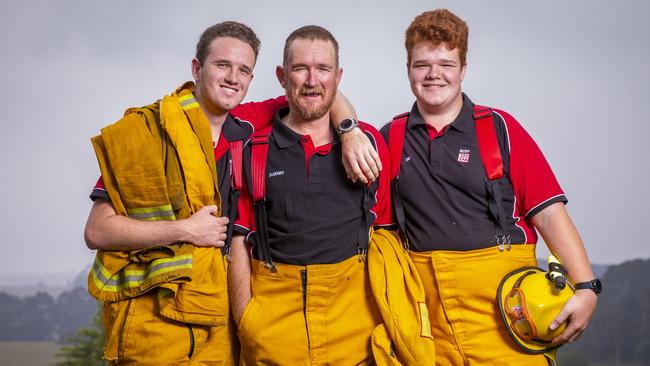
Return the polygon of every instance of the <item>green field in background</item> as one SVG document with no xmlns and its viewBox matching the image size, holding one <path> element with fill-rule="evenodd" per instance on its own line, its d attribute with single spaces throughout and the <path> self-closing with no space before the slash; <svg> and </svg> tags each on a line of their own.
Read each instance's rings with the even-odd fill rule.
<svg viewBox="0 0 650 366">
<path fill-rule="evenodd" d="M 2 341 L 0 344 L 0 366 L 46 366 L 54 364 L 57 360 L 55 356 L 61 346 L 55 342 L 24 342 Z"/>
</svg>

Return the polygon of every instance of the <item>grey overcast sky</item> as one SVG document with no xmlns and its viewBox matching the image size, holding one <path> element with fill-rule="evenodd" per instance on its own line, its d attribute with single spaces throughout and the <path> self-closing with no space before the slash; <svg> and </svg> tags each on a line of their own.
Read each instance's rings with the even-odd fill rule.
<svg viewBox="0 0 650 366">
<path fill-rule="evenodd" d="M 470 28 L 468 67 L 463 89 L 475 102 L 505 109 L 515 116 L 542 147 L 569 199 L 568 208 L 588 248 L 593 263 L 614 264 L 630 259 L 650 257 L 650 249 L 644 231 L 648 221 L 650 165 L 647 161 L 649 126 L 648 100 L 650 44 L 650 3 L 643 1 L 342 1 L 148 1 L 20 0 L 0 4 L 0 71 L 2 114 L 0 121 L 1 212 L 2 252 L 0 256 L 0 273 L 74 273 L 92 262 L 94 253 L 85 247 L 82 231 L 91 203 L 87 196 L 100 173 L 89 140 L 103 126 L 118 120 L 127 107 L 143 105 L 159 98 L 190 78 L 190 63 L 199 34 L 207 27 L 223 20 L 238 20 L 252 26 L 262 41 L 262 50 L 255 71 L 255 77 L 246 100 L 258 100 L 283 93 L 274 75 L 286 36 L 298 26 L 317 23 L 329 29 L 339 39 L 343 72 L 341 87 L 364 119 L 379 127 L 396 114 L 408 110 L 414 100 L 406 76 L 403 31 L 418 13 L 445 6 L 467 21 Z"/>
</svg>

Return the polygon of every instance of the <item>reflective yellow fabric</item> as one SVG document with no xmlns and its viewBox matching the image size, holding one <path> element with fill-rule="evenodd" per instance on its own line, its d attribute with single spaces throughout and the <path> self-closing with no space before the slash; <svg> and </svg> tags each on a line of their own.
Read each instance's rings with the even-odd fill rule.
<svg viewBox="0 0 650 366">
<path fill-rule="evenodd" d="M 192 214 L 207 204 L 214 204 L 220 207 L 220 202 L 212 141 L 212 136 L 210 124 L 200 108 L 192 109 L 187 116 L 178 99 L 190 92 L 186 89 L 181 89 L 181 96 L 179 97 L 178 93 L 171 96 L 165 96 L 161 103 L 161 125 L 174 147 L 183 172 L 185 188 L 185 194 Z"/>
<path fill-rule="evenodd" d="M 129 109 L 121 120 L 102 129 L 102 134 L 92 139 L 106 189 L 117 214 L 131 217 L 142 220 L 174 220 L 178 214 L 180 218 L 189 216 L 190 212 L 183 188 L 181 168 L 176 156 L 172 142 L 160 126 L 160 102 L 137 109 Z M 89 292 L 100 301 L 117 301 L 139 295 L 163 283 L 171 281 L 187 281 L 191 274 L 193 246 L 180 244 L 163 247 L 157 247 L 129 252 L 111 251 L 98 251 L 88 279 Z M 191 256 L 176 268 L 169 263 L 164 264 L 165 272 L 161 274 L 159 263 L 152 263 L 157 259 L 168 259 L 177 256 Z M 187 119 L 179 120 L 179 124 L 188 124 Z"/>
<path fill-rule="evenodd" d="M 435 251 L 423 253 L 410 252 L 411 257 L 420 275 L 426 294 L 436 352 L 436 365 L 441 366 L 472 365 L 509 365 L 546 366 L 547 362 L 544 356 L 527 354 L 517 346 L 508 333 L 502 320 L 496 300 L 498 285 L 505 275 L 515 269 L 529 265 L 536 266 L 535 245 L 512 245 L 511 250 L 499 251 L 497 247 L 468 251 Z"/>
<path fill-rule="evenodd" d="M 168 258 L 159 258 L 143 263 L 137 263 L 127 266 L 116 274 L 111 275 L 109 271 L 105 268 L 99 258 L 96 258 L 92 268 L 93 274 L 89 277 L 94 283 L 97 288 L 101 287 L 103 291 L 108 291 L 126 293 L 128 290 L 133 289 L 139 291 L 145 291 L 158 285 L 158 281 L 166 276 L 171 272 L 175 272 L 170 276 L 178 279 L 178 273 L 182 271 L 191 271 L 192 267 L 192 254 L 179 254 Z"/>
<path fill-rule="evenodd" d="M 418 273 L 408 254 L 404 248 L 396 231 L 380 229 L 373 232 L 368 251 L 368 268 L 373 293 L 384 321 L 383 325 L 373 333 L 373 351 L 378 365 L 393 365 L 397 364 L 412 365 L 432 365 L 435 359 L 435 353 L 424 289 Z M 394 351 L 390 349 L 392 339 Z"/>
<path fill-rule="evenodd" d="M 170 320 L 159 315 L 157 311 L 157 300 L 155 294 L 151 293 L 124 301 L 126 306 L 121 307 L 122 313 L 119 319 L 121 331 L 121 336 L 115 340 L 120 344 L 112 349 L 120 350 L 116 354 L 107 355 L 114 365 L 224 365 L 224 359 L 232 359 L 235 351 L 229 341 L 232 331 L 232 327 L 213 327 L 187 324 Z M 104 306 L 112 307 L 114 303 L 108 303 Z M 104 313 L 111 314 L 116 313 L 110 310 Z M 115 324 L 115 321 L 109 323 Z"/>
<path fill-rule="evenodd" d="M 161 290 L 159 296 L 160 313 L 168 318 L 189 323 L 216 326 L 224 326 L 231 318 L 227 290 L 227 262 L 220 249 L 212 247 L 197 247 L 194 252 L 194 268 L 192 274 L 192 281 L 183 283 L 167 283 L 160 285 Z"/>
<path fill-rule="evenodd" d="M 199 108 L 192 108 L 189 115 L 183 108 L 180 101 L 192 99 L 193 83 L 186 83 L 160 102 L 138 109 L 130 109 L 122 120 L 102 130 L 102 135 L 92 138 L 107 192 L 117 213 L 142 220 L 185 219 L 206 205 L 221 206 L 209 122 Z M 208 340 L 197 336 L 195 347 L 202 348 L 204 343 L 226 345 L 229 350 L 233 342 L 227 331 L 231 320 L 226 288 L 226 262 L 219 248 L 179 244 L 169 246 L 149 248 L 133 252 L 99 251 L 89 277 L 89 293 L 106 303 L 104 310 L 106 337 L 105 357 L 114 360 L 138 344 L 122 342 L 123 332 L 129 324 L 127 314 L 135 298 L 142 295 L 156 299 L 153 317 L 161 315 L 169 320 L 190 324 L 197 330 L 204 326 L 211 335 Z M 233 353 L 224 349 L 215 350 L 221 357 L 218 364 L 234 364 Z M 177 341 L 172 334 L 160 340 L 148 340 L 143 337 L 143 342 L 159 342 L 170 346 Z"/>
<path fill-rule="evenodd" d="M 240 365 L 362 365 L 372 364 L 370 340 L 373 329 L 382 321 L 372 297 L 366 266 L 355 256 L 337 264 L 310 265 L 306 267 L 276 263 L 277 272 L 272 273 L 259 261 L 253 261 L 253 272 L 251 281 L 253 298 L 244 311 L 238 330 L 241 346 Z M 306 270 L 307 291 L 303 299 L 301 270 Z"/>
</svg>

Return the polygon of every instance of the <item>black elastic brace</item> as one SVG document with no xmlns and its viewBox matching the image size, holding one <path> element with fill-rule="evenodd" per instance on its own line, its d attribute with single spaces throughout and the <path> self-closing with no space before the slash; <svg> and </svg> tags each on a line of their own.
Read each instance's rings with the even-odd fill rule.
<svg viewBox="0 0 650 366">
<path fill-rule="evenodd" d="M 495 228 L 497 237 L 506 237 L 506 225 L 505 214 L 503 208 L 503 204 L 501 194 L 501 190 L 498 184 L 498 180 L 490 180 L 486 180 L 486 185 L 488 193 L 488 207 L 490 212 L 497 223 L 497 227 Z"/>
<path fill-rule="evenodd" d="M 256 225 L 255 244 L 258 256 L 261 261 L 268 263 L 272 262 L 269 240 L 268 228 L 268 224 L 265 200 L 261 200 L 254 203 L 255 221 Z"/>
<path fill-rule="evenodd" d="M 229 210 L 228 214 L 229 222 L 227 226 L 227 236 L 223 250 L 224 253 L 228 253 L 230 249 L 231 245 L 234 227 L 235 222 L 238 209 L 238 203 L 240 196 L 240 192 L 233 188 L 231 188 L 229 196 Z"/>
<path fill-rule="evenodd" d="M 398 190 L 398 178 L 395 178 L 391 183 L 391 196 L 393 205 L 393 209 L 395 214 L 398 228 L 401 235 L 404 240 L 407 238 L 406 233 L 406 221 L 405 216 L 404 205 Z"/>
<path fill-rule="evenodd" d="M 369 241 L 369 230 L 373 223 L 372 215 L 370 211 L 372 208 L 373 194 L 373 190 L 368 187 L 369 186 L 364 185 L 363 193 L 362 198 L 361 207 L 363 215 L 362 223 L 359 230 L 358 239 L 358 244 L 357 242 L 358 249 L 364 252 L 367 250 Z"/>
</svg>

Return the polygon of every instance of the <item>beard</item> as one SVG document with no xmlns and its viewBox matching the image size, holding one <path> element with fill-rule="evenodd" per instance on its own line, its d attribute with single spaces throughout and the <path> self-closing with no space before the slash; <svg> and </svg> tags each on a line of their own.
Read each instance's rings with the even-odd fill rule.
<svg viewBox="0 0 650 366">
<path fill-rule="evenodd" d="M 322 87 L 318 87 L 314 88 L 301 88 L 298 90 L 287 90 L 287 98 L 290 108 L 298 112 L 304 121 L 312 121 L 320 118 L 329 112 L 334 102 L 335 94 L 330 94 L 328 95 Z M 309 101 L 301 97 L 306 94 L 311 94 L 313 93 L 319 94 L 323 97 L 322 102 L 318 101 Z"/>
</svg>

